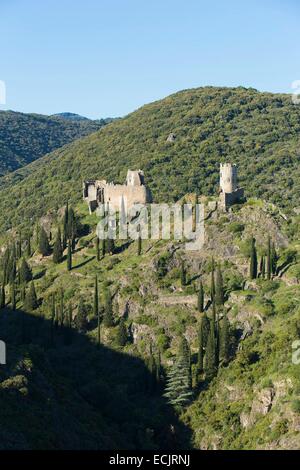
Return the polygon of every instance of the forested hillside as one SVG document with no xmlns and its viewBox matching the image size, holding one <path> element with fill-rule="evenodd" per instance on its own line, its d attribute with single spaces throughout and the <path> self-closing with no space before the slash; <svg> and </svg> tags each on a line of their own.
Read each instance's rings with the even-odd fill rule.
<svg viewBox="0 0 300 470">
<path fill-rule="evenodd" d="M 290 209 L 299 204 L 300 165 L 299 160 L 300 107 L 293 104 L 290 96 L 259 92 L 252 89 L 237 88 L 233 89 L 208 87 L 183 91 L 141 108 L 123 119 L 117 120 L 102 130 L 61 149 L 0 181 L 0 187 L 5 188 L 0 194 L 0 221 L 3 229 L 44 213 L 45 209 L 62 205 L 67 197 L 73 202 L 80 201 L 82 180 L 97 176 L 116 181 L 124 181 L 128 168 L 144 170 L 155 200 L 166 201 L 175 200 L 191 190 L 203 194 L 215 194 L 218 189 L 219 162 L 228 161 L 239 165 L 240 184 L 245 187 L 246 195 L 262 197 L 282 207 Z M 175 142 L 166 142 L 170 133 L 175 133 Z"/>
<path fill-rule="evenodd" d="M 8 360 L 6 366 L 0 368 L 0 448 L 109 448 L 286 449 L 300 449 L 300 368 L 292 360 L 293 342 L 300 339 L 300 215 L 294 209 L 299 206 L 299 179 L 298 133 L 300 129 L 300 112 L 288 96 L 268 94 L 246 89 L 202 88 L 181 92 L 147 106 L 89 136 L 72 143 L 1 179 L 0 204 L 1 245 L 0 250 L 0 335 L 7 342 Z M 183 240 L 134 240 L 100 241 L 96 236 L 97 217 L 81 199 L 82 179 L 99 176 L 116 182 L 124 180 L 128 168 L 144 170 L 155 200 L 203 203 L 205 212 L 205 242 L 202 250 L 187 251 Z M 237 163 L 246 198 L 225 213 L 217 204 L 219 165 L 222 161 Z"/>
<path fill-rule="evenodd" d="M 96 131 L 103 126 L 106 122 L 95 122 L 87 119 L 83 120 L 69 120 L 60 118 L 56 116 L 49 116 L 34 114 L 27 114 L 10 111 L 0 111 L 0 176 L 17 169 L 62 146 L 91 133 Z"/>
</svg>

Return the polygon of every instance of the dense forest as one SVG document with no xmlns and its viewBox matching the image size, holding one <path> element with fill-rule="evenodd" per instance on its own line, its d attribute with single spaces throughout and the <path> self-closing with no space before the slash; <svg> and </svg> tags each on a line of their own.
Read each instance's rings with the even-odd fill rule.
<svg viewBox="0 0 300 470">
<path fill-rule="evenodd" d="M 64 145 L 98 130 L 107 123 L 106 121 L 76 120 L 64 119 L 57 116 L 47 116 L 35 114 L 27 114 L 10 111 L 0 111 L 0 174 L 1 176 L 17 169 Z"/>
</svg>

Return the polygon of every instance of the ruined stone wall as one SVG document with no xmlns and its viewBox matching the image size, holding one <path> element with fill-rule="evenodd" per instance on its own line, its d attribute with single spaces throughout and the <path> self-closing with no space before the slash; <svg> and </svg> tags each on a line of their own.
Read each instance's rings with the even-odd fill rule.
<svg viewBox="0 0 300 470">
<path fill-rule="evenodd" d="M 226 210 L 232 205 L 241 200 L 244 196 L 244 192 L 243 188 L 240 188 L 231 193 L 226 193 L 222 192 L 219 197 L 219 201 L 220 207 Z"/>
<path fill-rule="evenodd" d="M 109 184 L 104 187 L 104 197 L 105 203 L 109 203 L 114 209 L 119 210 L 120 208 L 120 202 L 123 196 L 126 209 L 135 204 L 139 203 L 144 204 L 151 201 L 151 197 L 145 186 L 138 186 L 116 185 L 111 185 Z"/>
</svg>

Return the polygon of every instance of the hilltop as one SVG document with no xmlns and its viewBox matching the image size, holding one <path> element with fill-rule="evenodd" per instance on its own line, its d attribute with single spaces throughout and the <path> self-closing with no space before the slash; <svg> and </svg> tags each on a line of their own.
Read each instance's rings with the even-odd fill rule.
<svg viewBox="0 0 300 470">
<path fill-rule="evenodd" d="M 4 175 L 21 167 L 22 167 L 46 154 L 75 140 L 88 135 L 100 129 L 106 123 L 87 120 L 63 119 L 56 116 L 49 116 L 34 114 L 27 114 L 10 111 L 0 111 L 0 176 Z"/>
<path fill-rule="evenodd" d="M 99 131 L 68 145 L 0 180 L 0 222 L 3 230 L 20 223 L 42 215 L 45 210 L 63 205 L 67 199 L 76 204 L 81 198 L 82 180 L 97 177 L 121 182 L 125 180 L 127 169 L 143 169 L 147 183 L 152 191 L 155 201 L 173 201 L 191 191 L 207 195 L 215 194 L 218 187 L 219 162 L 228 161 L 238 164 L 240 183 L 245 188 L 246 196 L 262 197 L 290 211 L 299 205 L 299 156 L 300 108 L 292 103 L 290 96 L 259 92 L 253 89 L 207 87 L 179 92 L 164 99 L 144 106 L 126 117 L 111 123 Z M 175 137 L 173 141 L 168 141 L 168 137 L 172 132 Z"/>
</svg>

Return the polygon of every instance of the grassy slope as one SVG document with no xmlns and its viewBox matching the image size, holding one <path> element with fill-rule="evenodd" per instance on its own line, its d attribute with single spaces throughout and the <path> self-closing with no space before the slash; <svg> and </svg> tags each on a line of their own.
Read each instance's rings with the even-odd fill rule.
<svg viewBox="0 0 300 470">
<path fill-rule="evenodd" d="M 53 153 L 1 180 L 0 203 L 0 224 L 3 230 L 41 215 L 49 208 L 62 205 L 67 197 L 75 203 L 81 199 L 81 185 L 83 179 L 97 176 L 123 182 L 128 168 L 141 168 L 145 170 L 147 182 L 152 190 L 156 200 L 173 200 L 188 192 L 198 189 L 200 193 L 213 194 L 218 186 L 219 161 L 234 161 L 239 165 L 240 181 L 245 188 L 247 195 L 261 196 L 289 209 L 298 204 L 300 174 L 298 144 L 300 125 L 300 108 L 293 105 L 289 96 L 258 92 L 253 89 L 208 87 L 183 91 L 143 107 L 125 118 L 108 125 L 102 130 Z M 175 143 L 171 144 L 165 141 L 171 131 L 177 135 Z"/>
<path fill-rule="evenodd" d="M 48 116 L 33 114 L 27 114 L 9 111 L 0 111 L 0 176 L 13 171 L 64 145 L 98 130 L 102 126 L 98 123 L 89 120 L 83 121 L 69 121 L 53 116 Z"/>
</svg>

